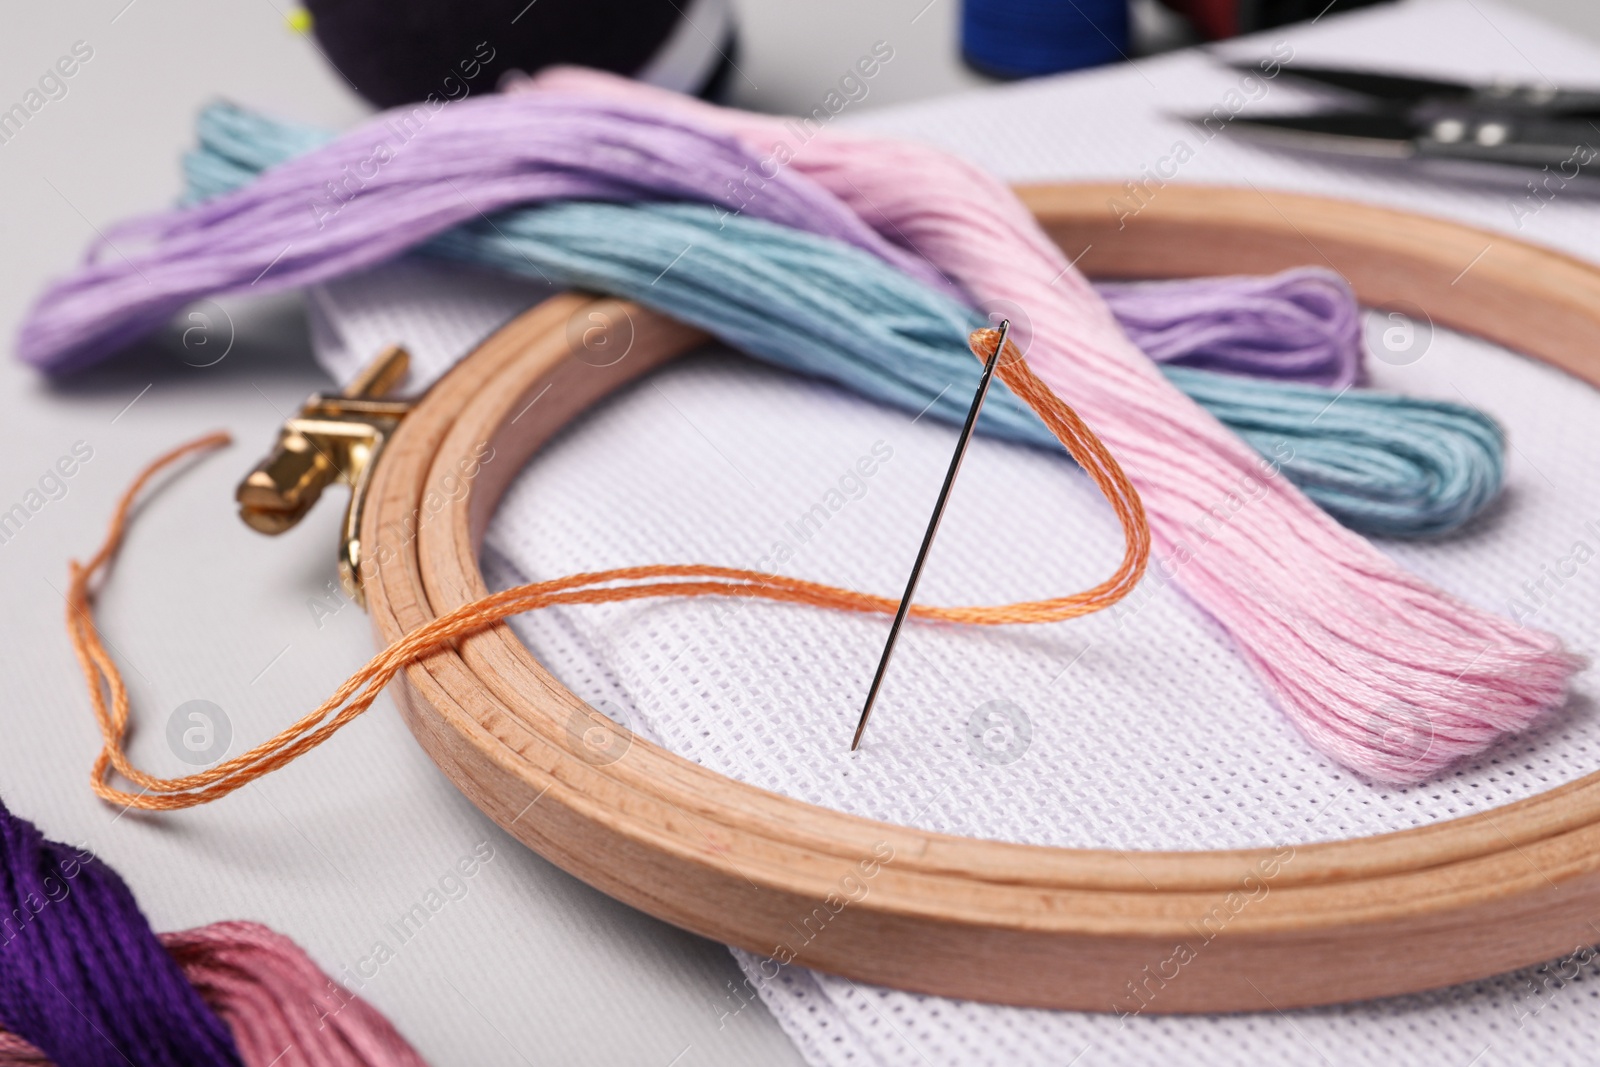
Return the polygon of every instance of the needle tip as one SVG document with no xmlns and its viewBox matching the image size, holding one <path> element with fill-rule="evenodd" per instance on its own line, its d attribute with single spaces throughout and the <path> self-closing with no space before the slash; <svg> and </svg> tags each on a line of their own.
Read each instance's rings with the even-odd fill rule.
<svg viewBox="0 0 1600 1067">
<path fill-rule="evenodd" d="M 850 746 L 850 752 L 857 751 L 863 736 L 868 717 L 870 713 L 870 706 L 863 714 L 859 721 Z"/>
</svg>

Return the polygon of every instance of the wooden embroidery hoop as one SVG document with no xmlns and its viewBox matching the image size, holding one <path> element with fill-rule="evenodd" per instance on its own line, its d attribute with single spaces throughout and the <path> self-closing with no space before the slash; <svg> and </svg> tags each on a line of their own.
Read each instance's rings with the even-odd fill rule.
<svg viewBox="0 0 1600 1067">
<path fill-rule="evenodd" d="M 1369 838 L 1271 849 L 1133 853 L 1017 845 L 931 833 L 841 814 L 733 781 L 635 737 L 614 761 L 584 742 L 592 713 L 501 624 L 407 669 L 395 697 L 421 746 L 479 808 L 531 849 L 611 896 L 675 925 L 762 955 L 796 963 L 871 983 L 939 995 L 1046 1008 L 1103 1011 L 1194 1012 L 1280 1009 L 1420 991 L 1556 958 L 1600 937 L 1600 773 L 1482 814 Z M 1305 196 L 1216 187 L 1168 186 L 1123 223 L 1107 207 L 1123 190 L 1110 185 L 1044 185 L 1018 189 L 1045 229 L 1092 276 L 1146 278 L 1269 272 L 1309 263 L 1339 270 L 1368 306 L 1408 300 L 1441 325 L 1478 335 L 1600 384 L 1600 269 L 1502 235 L 1395 211 Z M 513 320 L 453 369 L 405 419 L 372 471 L 360 527 L 364 555 L 384 562 L 362 575 L 379 647 L 487 590 L 477 563 L 477 543 L 510 479 L 555 432 L 606 394 L 704 342 L 703 334 L 631 304 L 563 294 Z M 620 361 L 584 360 L 583 330 L 607 322 L 631 325 L 631 347 Z M 436 491 L 468 467 L 478 471 L 464 494 Z M 486 441 L 496 458 L 477 469 Z"/>
</svg>

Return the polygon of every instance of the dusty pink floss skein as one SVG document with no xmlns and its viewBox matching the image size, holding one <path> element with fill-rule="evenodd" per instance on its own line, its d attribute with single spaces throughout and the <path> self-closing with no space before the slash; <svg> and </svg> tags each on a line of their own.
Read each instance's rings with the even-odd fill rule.
<svg viewBox="0 0 1600 1067">
<path fill-rule="evenodd" d="M 1158 550 L 1153 569 L 1176 583 L 1225 628 L 1295 725 L 1322 751 L 1377 780 L 1416 782 L 1522 728 L 1563 701 L 1568 681 L 1581 664 L 1556 638 L 1472 606 L 1401 569 L 1361 537 L 1341 528 L 1281 478 L 1271 477 L 1244 443 L 1170 384 L 1122 334 L 1102 302 L 1002 182 L 963 160 L 928 147 L 819 129 L 797 148 L 784 120 L 724 109 L 593 71 L 555 67 L 518 89 L 585 92 L 698 121 L 732 134 L 763 157 L 815 179 L 889 240 L 926 258 L 982 305 L 1007 301 L 1024 308 L 1034 324 L 1029 359 L 1043 379 L 1076 405 L 1121 460 L 1145 501 Z"/>
</svg>

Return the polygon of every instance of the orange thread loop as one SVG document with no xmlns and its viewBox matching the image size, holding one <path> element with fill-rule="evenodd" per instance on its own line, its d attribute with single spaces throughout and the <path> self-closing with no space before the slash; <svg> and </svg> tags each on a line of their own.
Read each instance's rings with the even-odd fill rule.
<svg viewBox="0 0 1600 1067">
<path fill-rule="evenodd" d="M 87 563 L 70 562 L 67 619 L 69 634 L 84 674 L 104 742 L 93 766 L 91 784 L 97 795 L 112 803 L 145 810 L 175 810 L 211 802 L 288 763 L 318 745 L 370 707 L 382 690 L 408 665 L 511 616 L 554 605 L 603 603 L 666 596 L 743 596 L 857 612 L 893 614 L 898 601 L 815 582 L 742 569 L 707 565 L 648 565 L 585 573 L 513 587 L 468 603 L 404 635 L 348 678 L 327 700 L 275 736 L 202 772 L 171 778 L 152 776 L 131 765 L 125 749 L 131 714 L 126 686 L 94 623 L 91 581 L 108 567 L 123 539 L 133 504 L 155 475 L 183 458 L 231 443 L 229 434 L 218 431 L 179 446 L 150 462 L 122 494 L 101 547 Z M 978 625 L 1028 624 L 1062 621 L 1110 607 L 1134 588 L 1147 565 L 1151 536 L 1140 498 L 1112 454 L 1075 411 L 1043 384 L 1009 342 L 996 372 L 1041 418 L 1096 483 L 1122 524 L 1126 553 L 1113 575 L 1090 589 L 1066 596 L 990 607 L 912 606 L 909 615 L 921 619 Z M 998 331 L 978 330 L 969 341 L 981 360 L 992 350 Z M 139 788 L 135 793 L 112 784 L 111 771 Z"/>
</svg>

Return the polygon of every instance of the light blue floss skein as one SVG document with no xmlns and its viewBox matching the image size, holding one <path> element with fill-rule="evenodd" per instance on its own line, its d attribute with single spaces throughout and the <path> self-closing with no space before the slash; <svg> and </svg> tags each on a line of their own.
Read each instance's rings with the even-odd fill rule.
<svg viewBox="0 0 1600 1067">
<path fill-rule="evenodd" d="M 565 202 L 503 211 L 492 220 L 455 228 L 417 247 L 418 251 L 568 286 L 626 297 L 705 330 L 734 347 L 783 368 L 831 380 L 878 401 L 959 424 L 968 404 L 960 385 L 976 381 L 978 369 L 963 343 L 968 331 L 985 323 L 979 314 L 854 247 L 752 218 L 722 215 L 702 204 Z M 1314 501 L 1345 525 L 1364 534 L 1412 538 L 1436 536 L 1460 527 L 1494 498 L 1503 482 L 1504 436 L 1494 421 L 1463 405 L 1356 389 L 1346 391 L 1163 365 L 1169 379 L 1273 462 Z M 184 158 L 189 200 L 205 199 L 249 182 L 259 171 L 328 142 L 334 135 L 219 104 L 204 111 L 199 121 L 200 147 Z M 1060 442 L 1007 390 L 992 395 L 979 429 L 1006 439 L 1056 449 Z"/>
</svg>

